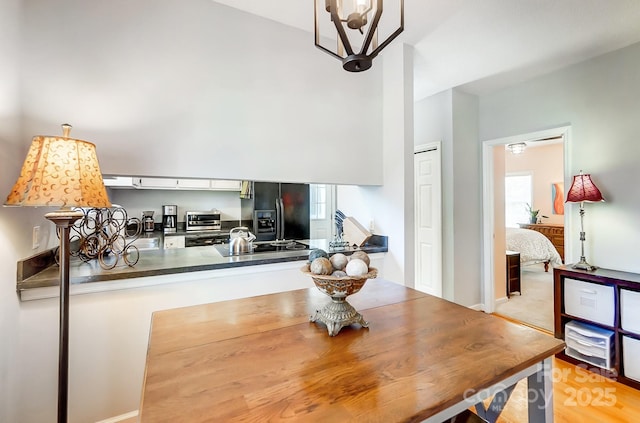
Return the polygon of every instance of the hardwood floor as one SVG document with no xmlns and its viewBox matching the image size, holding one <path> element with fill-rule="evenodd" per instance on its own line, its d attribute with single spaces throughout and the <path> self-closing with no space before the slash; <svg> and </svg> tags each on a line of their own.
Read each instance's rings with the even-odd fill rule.
<svg viewBox="0 0 640 423">
<path fill-rule="evenodd" d="M 640 392 L 627 386 L 610 380 L 558 359 L 553 358 L 553 367 L 554 423 L 603 423 L 607 422 L 616 423 L 631 423 L 640 422 Z M 518 423 L 527 421 L 527 394 L 526 379 L 519 382 L 497 423 Z"/>
<path fill-rule="evenodd" d="M 635 423 L 640 422 L 640 391 L 601 376 L 596 372 L 587 371 L 586 366 L 579 367 L 559 359 L 553 358 L 553 383 L 554 423 Z M 527 421 L 527 380 L 522 380 L 518 384 L 497 423 L 518 423 Z"/>
</svg>

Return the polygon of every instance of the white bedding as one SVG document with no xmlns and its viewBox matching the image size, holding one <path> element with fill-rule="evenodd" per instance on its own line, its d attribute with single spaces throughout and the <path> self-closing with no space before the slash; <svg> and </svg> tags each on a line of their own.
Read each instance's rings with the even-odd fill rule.
<svg viewBox="0 0 640 423">
<path fill-rule="evenodd" d="M 553 267 L 563 264 L 561 258 L 558 252 L 549 239 L 542 234 L 533 230 L 518 228 L 506 228 L 506 246 L 507 250 L 515 251 L 520 253 L 520 260 L 521 264 L 531 264 L 549 261 Z"/>
</svg>

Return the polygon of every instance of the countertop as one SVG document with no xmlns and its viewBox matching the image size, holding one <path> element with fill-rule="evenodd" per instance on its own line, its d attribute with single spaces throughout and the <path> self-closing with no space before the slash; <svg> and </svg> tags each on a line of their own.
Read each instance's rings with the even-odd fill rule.
<svg viewBox="0 0 640 423">
<path fill-rule="evenodd" d="M 265 252 L 257 254 L 245 254 L 238 256 L 224 257 L 212 246 L 203 246 L 174 249 L 160 249 L 141 250 L 138 262 L 132 267 L 126 265 L 122 259 L 113 269 L 108 270 L 102 269 L 96 259 L 86 263 L 78 259 L 72 259 L 70 265 L 70 284 L 79 284 L 135 278 L 241 267 L 306 260 L 310 250 L 298 250 L 275 252 Z M 17 290 L 21 295 L 23 291 L 37 288 L 50 287 L 59 285 L 59 267 L 54 264 L 22 280 L 18 277 Z M 341 252 L 348 255 L 357 250 L 362 250 L 368 253 L 387 252 L 387 237 L 374 235 L 365 246 L 356 248 L 348 248 L 342 251 L 333 251 L 329 249 L 329 240 L 324 239 L 298 240 L 312 248 L 322 248 L 331 254 Z"/>
</svg>

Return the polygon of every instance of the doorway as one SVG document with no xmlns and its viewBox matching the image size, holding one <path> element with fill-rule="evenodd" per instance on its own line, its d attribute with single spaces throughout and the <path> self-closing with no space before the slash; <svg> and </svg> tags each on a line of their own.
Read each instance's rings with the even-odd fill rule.
<svg viewBox="0 0 640 423">
<path fill-rule="evenodd" d="M 505 162 L 506 156 L 512 153 L 505 148 L 510 144 L 524 143 L 533 150 L 547 144 L 554 139 L 562 139 L 562 145 L 560 151 L 561 157 L 560 181 L 553 181 L 563 183 L 568 180 L 567 171 L 570 167 L 567 153 L 570 141 L 571 128 L 567 126 L 521 135 L 491 140 L 483 142 L 483 252 L 483 300 L 484 308 L 487 313 L 495 313 L 498 305 L 509 301 L 506 283 L 506 233 L 504 192 L 507 169 Z M 566 227 L 563 216 L 553 216 L 553 220 L 565 226 L 565 251 L 572 251 L 567 244 L 566 234 L 571 232 L 570 228 Z M 551 268 L 547 274 L 542 269 L 542 275 L 535 275 L 546 280 L 552 289 L 552 277 L 553 271 Z M 537 189 L 548 191 L 548 202 L 551 202 L 551 183 L 548 187 L 546 182 Z M 553 317 L 552 312 L 553 294 L 551 290 L 549 301 L 551 306 L 549 316 L 545 316 L 548 323 Z M 524 315 L 515 316 L 514 320 L 528 324 Z M 523 267 L 526 277 L 529 271 L 539 271 L 536 267 Z M 551 214 L 551 210 L 544 210 L 540 211 L 541 217 Z M 538 327 L 540 323 L 535 319 L 531 319 L 533 323 L 529 325 Z M 516 297 L 520 292 L 512 297 L 515 301 L 522 298 Z M 535 180 L 537 171 L 533 170 L 532 174 Z M 528 290 L 531 295 L 533 290 Z M 534 287 L 539 288 L 540 284 Z"/>
</svg>

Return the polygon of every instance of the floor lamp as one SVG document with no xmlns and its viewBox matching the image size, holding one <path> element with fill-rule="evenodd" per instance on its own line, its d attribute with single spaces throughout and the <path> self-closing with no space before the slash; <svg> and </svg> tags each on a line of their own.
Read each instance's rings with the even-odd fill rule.
<svg viewBox="0 0 640 423">
<path fill-rule="evenodd" d="M 59 259 L 60 293 L 59 350 L 58 383 L 58 423 L 67 423 L 68 385 L 69 268 L 69 239 L 70 227 L 83 216 L 82 212 L 72 207 L 111 207 L 102 178 L 94 144 L 69 137 L 71 126 L 66 124 L 63 126 L 63 136 L 34 136 L 28 153 L 17 181 L 7 198 L 4 206 L 37 206 L 43 207 L 60 206 L 59 210 L 44 215 L 55 224 L 60 238 Z"/>
<path fill-rule="evenodd" d="M 585 213 L 584 208 L 584 202 L 603 202 L 604 200 L 601 193 L 591 179 L 590 174 L 583 174 L 581 170 L 579 175 L 575 175 L 571 186 L 568 193 L 566 202 L 580 202 L 580 219 L 581 229 L 580 233 L 581 249 L 581 254 L 580 261 L 572 266 L 572 268 L 581 270 L 592 271 L 598 268 L 589 264 L 585 258 L 584 247 L 585 235 L 583 222 Z"/>
</svg>

